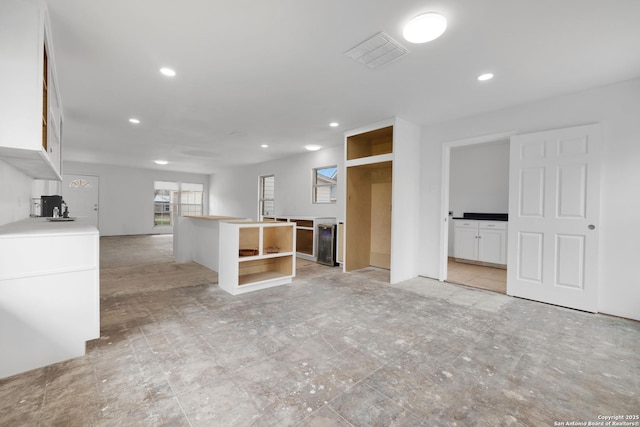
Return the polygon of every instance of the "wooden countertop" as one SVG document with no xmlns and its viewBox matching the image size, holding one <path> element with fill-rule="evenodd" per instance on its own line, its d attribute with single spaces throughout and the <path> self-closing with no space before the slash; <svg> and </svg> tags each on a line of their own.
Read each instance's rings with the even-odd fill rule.
<svg viewBox="0 0 640 427">
<path fill-rule="evenodd" d="M 200 219 L 211 220 L 222 220 L 226 221 L 235 220 L 242 220 L 247 218 L 229 216 L 215 216 L 211 215 L 201 216 L 189 215 L 185 215 L 184 217 Z"/>
</svg>

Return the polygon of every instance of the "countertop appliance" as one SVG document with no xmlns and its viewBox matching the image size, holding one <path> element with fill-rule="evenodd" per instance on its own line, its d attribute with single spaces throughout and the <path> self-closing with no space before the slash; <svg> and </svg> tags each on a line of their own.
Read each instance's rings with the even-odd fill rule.
<svg viewBox="0 0 640 427">
<path fill-rule="evenodd" d="M 63 212 L 62 207 L 63 201 L 62 196 L 58 195 L 46 196 L 42 195 L 41 198 L 41 215 L 39 216 L 46 217 L 54 217 L 54 209 L 57 207 L 58 212 L 61 217 Z"/>
</svg>

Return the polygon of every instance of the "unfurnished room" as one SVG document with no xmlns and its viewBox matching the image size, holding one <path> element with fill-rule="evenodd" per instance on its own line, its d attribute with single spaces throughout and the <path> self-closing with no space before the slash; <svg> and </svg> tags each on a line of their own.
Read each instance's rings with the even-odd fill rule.
<svg viewBox="0 0 640 427">
<path fill-rule="evenodd" d="M 640 227 L 633 226 L 640 217 L 640 2 L 636 0 L 408 0 L 156 1 L 1 0 L 0 11 L 0 426 L 640 426 Z"/>
</svg>

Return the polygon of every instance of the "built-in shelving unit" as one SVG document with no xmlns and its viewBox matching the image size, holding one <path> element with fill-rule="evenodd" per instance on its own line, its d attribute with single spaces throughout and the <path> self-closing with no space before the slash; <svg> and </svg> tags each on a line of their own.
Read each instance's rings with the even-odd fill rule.
<svg viewBox="0 0 640 427">
<path fill-rule="evenodd" d="M 318 225 L 323 224 L 336 224 L 336 217 L 330 217 L 296 216 L 284 215 L 275 217 L 265 217 L 264 220 L 266 221 L 287 222 L 294 223 L 296 227 L 296 256 L 311 261 L 317 261 L 318 235 Z"/>
<path fill-rule="evenodd" d="M 345 133 L 345 150 L 346 208 L 344 226 L 339 230 L 340 240 L 338 260 L 342 262 L 345 271 L 352 271 L 371 266 L 390 269 L 390 283 L 397 283 L 417 276 L 417 263 L 419 218 L 420 178 L 420 127 L 401 119 L 394 118 Z"/>
<path fill-rule="evenodd" d="M 296 228 L 294 223 L 273 221 L 269 222 L 228 222 L 220 223 L 220 260 L 218 276 L 219 286 L 224 290 L 234 295 L 289 283 L 295 275 Z"/>
</svg>

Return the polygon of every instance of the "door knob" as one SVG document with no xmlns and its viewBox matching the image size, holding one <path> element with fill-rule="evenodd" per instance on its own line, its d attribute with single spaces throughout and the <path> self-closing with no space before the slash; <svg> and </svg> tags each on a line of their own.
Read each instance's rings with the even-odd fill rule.
<svg viewBox="0 0 640 427">
<path fill-rule="evenodd" d="M 588 228 L 589 230 L 593 230 L 595 229 L 595 225 L 591 224 L 589 226 L 588 224 Z"/>
</svg>

